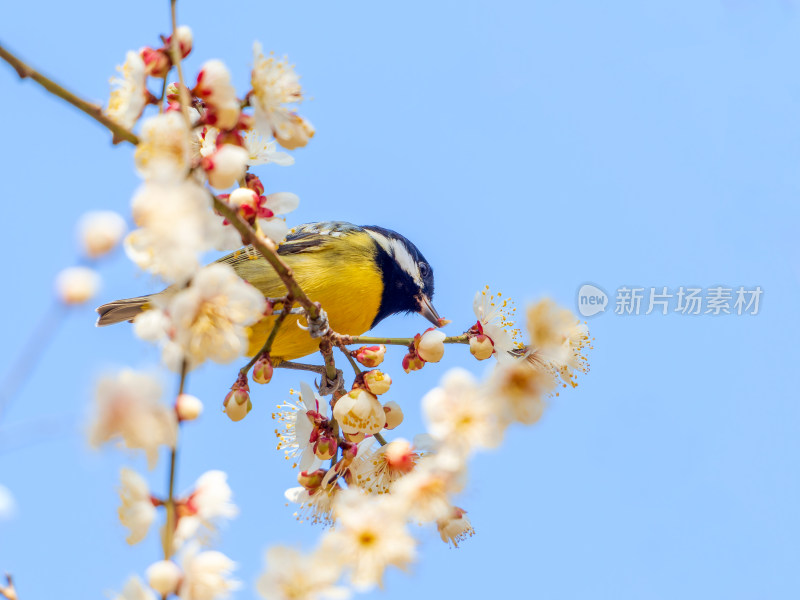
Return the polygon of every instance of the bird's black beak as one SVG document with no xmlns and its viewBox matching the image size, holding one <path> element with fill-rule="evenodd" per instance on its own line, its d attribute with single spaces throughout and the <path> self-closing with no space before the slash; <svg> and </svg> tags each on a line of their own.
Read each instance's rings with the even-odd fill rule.
<svg viewBox="0 0 800 600">
<path fill-rule="evenodd" d="M 420 294 L 416 297 L 419 307 L 418 313 L 425 317 L 428 320 L 436 327 L 440 327 L 442 323 L 442 320 L 433 306 L 430 299 L 424 294 Z"/>
</svg>

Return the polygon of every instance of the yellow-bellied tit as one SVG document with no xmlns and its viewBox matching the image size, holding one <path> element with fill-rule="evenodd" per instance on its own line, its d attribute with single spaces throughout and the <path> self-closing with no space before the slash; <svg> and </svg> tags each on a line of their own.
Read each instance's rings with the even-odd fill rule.
<svg viewBox="0 0 800 600">
<path fill-rule="evenodd" d="M 336 332 L 347 335 L 361 335 L 388 316 L 399 313 L 418 312 L 437 327 L 441 321 L 431 302 L 434 286 L 432 269 L 415 245 L 396 232 L 378 226 L 357 226 L 343 222 L 322 222 L 303 225 L 293 229 L 276 251 L 292 270 L 297 282 L 312 301 L 319 302 L 327 314 L 330 326 Z M 268 298 L 285 297 L 287 290 L 271 266 L 251 245 L 220 258 L 217 262 L 230 265 L 241 278 L 255 286 Z M 318 349 L 319 341 L 298 326 L 306 321 L 303 315 L 289 314 L 274 340 L 271 353 L 274 362 L 290 360 L 311 354 Z M 99 307 L 98 326 L 133 320 L 139 313 L 147 309 L 154 295 L 115 301 Z M 276 316 L 267 316 L 250 328 L 248 355 L 252 356 L 262 348 L 275 322 Z M 172 293 L 170 287 L 160 294 Z"/>
</svg>

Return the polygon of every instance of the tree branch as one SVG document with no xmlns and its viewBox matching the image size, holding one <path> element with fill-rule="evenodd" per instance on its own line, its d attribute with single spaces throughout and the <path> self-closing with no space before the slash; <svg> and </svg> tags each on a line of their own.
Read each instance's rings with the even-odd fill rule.
<svg viewBox="0 0 800 600">
<path fill-rule="evenodd" d="M 36 82 L 52 94 L 68 102 L 97 121 L 113 133 L 112 142 L 116 144 L 122 141 L 127 141 L 135 145 L 139 143 L 139 138 L 134 134 L 112 120 L 104 114 L 101 107 L 95 104 L 87 102 L 23 62 L 0 44 L 0 57 L 13 67 L 21 79 L 29 78 Z"/>
</svg>

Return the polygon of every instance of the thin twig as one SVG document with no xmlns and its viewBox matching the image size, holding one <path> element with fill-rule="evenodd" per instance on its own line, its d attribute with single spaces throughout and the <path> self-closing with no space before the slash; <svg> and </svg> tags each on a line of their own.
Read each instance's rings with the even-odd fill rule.
<svg viewBox="0 0 800 600">
<path fill-rule="evenodd" d="M 379 445 L 383 446 L 387 445 L 387 442 L 380 433 L 376 433 L 372 436 L 381 444 Z"/>
<path fill-rule="evenodd" d="M 339 346 L 340 351 L 344 354 L 350 363 L 354 371 L 356 376 L 360 375 L 361 371 L 356 362 L 344 346 Z"/>
<path fill-rule="evenodd" d="M 170 0 L 171 10 L 172 34 L 170 48 L 171 60 L 177 71 L 179 83 L 178 90 L 180 100 L 181 110 L 187 125 L 191 130 L 191 118 L 188 110 L 192 103 L 188 90 L 185 85 L 183 76 L 181 60 L 181 53 L 177 33 L 176 4 L 176 0 Z"/>
<path fill-rule="evenodd" d="M 398 345 L 407 346 L 413 342 L 415 338 L 390 338 L 359 336 L 350 336 L 335 334 L 336 342 L 342 345 L 367 344 L 371 344 Z M 469 334 L 462 334 L 457 336 L 449 336 L 444 339 L 442 343 L 449 343 L 454 344 L 458 343 L 463 344 L 469 343 Z"/>
<path fill-rule="evenodd" d="M 176 446 L 170 450 L 170 463 L 168 485 L 168 496 L 165 505 L 167 517 L 163 543 L 164 559 L 169 560 L 173 553 L 173 539 L 176 526 L 176 512 L 174 498 L 174 492 L 176 476 L 177 450 L 177 440 Z M 188 362 L 185 358 L 181 367 L 180 379 L 178 391 L 176 398 L 184 393 L 185 386 L 188 370 Z"/>
<path fill-rule="evenodd" d="M 271 331 L 261 350 L 255 354 L 251 360 L 240 370 L 240 376 L 246 376 L 251 368 L 260 357 L 269 355 L 273 344 L 279 329 L 290 312 L 286 309 L 295 302 L 288 296 L 286 299 L 282 300 L 283 304 L 283 309 L 278 315 Z"/>
<path fill-rule="evenodd" d="M 26 64 L 0 44 L 0 57 L 13 67 L 21 79 L 30 78 L 51 93 L 61 98 L 74 106 L 100 123 L 113 133 L 112 141 L 116 144 L 122 141 L 127 141 L 133 144 L 138 144 L 139 138 L 134 134 L 114 121 L 104 114 L 101 107 L 95 104 L 85 101 L 63 87 Z"/>
<path fill-rule="evenodd" d="M 320 308 L 319 304 L 312 302 L 295 280 L 291 268 L 280 258 L 274 245 L 263 238 L 259 237 L 249 224 L 231 207 L 214 195 L 213 200 L 215 209 L 226 218 L 229 223 L 239 232 L 244 243 L 252 245 L 265 259 L 275 271 L 287 289 L 289 295 L 304 308 L 311 319 L 317 319 L 320 315 Z"/>
<path fill-rule="evenodd" d="M 55 337 L 56 331 L 63 321 L 66 314 L 65 306 L 55 301 L 42 318 L 25 343 L 21 352 L 19 353 L 0 386 L 0 421 L 22 385 L 28 378 L 40 360 L 49 344 Z"/>
</svg>

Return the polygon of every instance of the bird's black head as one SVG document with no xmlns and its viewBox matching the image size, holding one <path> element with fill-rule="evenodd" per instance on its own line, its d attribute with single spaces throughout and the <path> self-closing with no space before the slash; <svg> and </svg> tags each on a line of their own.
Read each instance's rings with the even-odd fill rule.
<svg viewBox="0 0 800 600">
<path fill-rule="evenodd" d="M 375 241 L 377 248 L 376 261 L 383 274 L 384 288 L 379 311 L 372 324 L 373 327 L 387 316 L 398 313 L 418 312 L 438 327 L 440 319 L 431 302 L 434 290 L 433 272 L 432 268 L 414 244 L 396 232 L 376 226 L 363 227 Z"/>
</svg>

